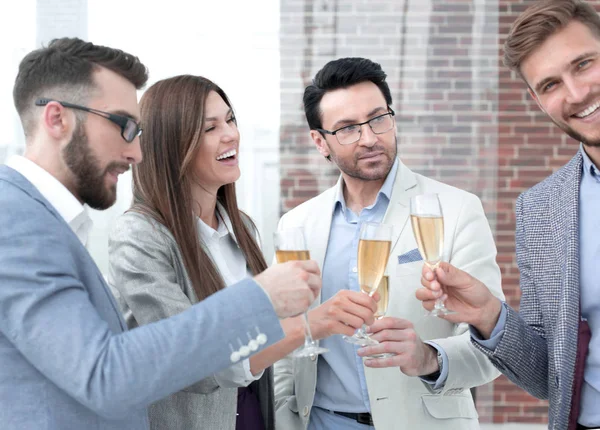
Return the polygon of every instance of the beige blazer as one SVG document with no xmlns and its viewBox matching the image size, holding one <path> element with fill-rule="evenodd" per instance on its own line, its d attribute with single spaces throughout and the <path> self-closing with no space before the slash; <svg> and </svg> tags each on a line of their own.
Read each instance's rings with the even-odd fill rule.
<svg viewBox="0 0 600 430">
<path fill-rule="evenodd" d="M 387 268 L 390 279 L 390 301 L 387 315 L 410 320 L 423 340 L 433 340 L 446 351 L 449 361 L 449 373 L 444 387 L 436 393 L 419 378 L 406 376 L 398 368 L 376 369 L 364 367 L 374 423 L 377 430 L 416 429 L 462 430 L 479 428 L 478 417 L 469 389 L 492 381 L 500 374 L 484 355 L 472 346 L 467 326 L 453 324 L 437 318 L 424 316 L 424 311 L 414 292 L 419 288 L 423 260 L 398 265 L 398 256 L 417 248 L 409 218 L 409 201 L 411 196 L 426 193 L 438 193 L 443 210 L 445 228 L 444 259 L 478 278 L 488 286 L 497 297 L 504 298 L 501 288 L 500 270 L 495 260 L 496 250 L 492 234 L 479 199 L 474 195 L 414 173 L 400 162 L 390 202 L 383 222 L 394 225 L 392 248 Z M 275 364 L 275 399 L 277 430 L 306 430 L 315 393 L 317 373 L 317 359 L 296 359 L 289 356 Z M 323 267 L 337 189 L 341 184 L 341 178 L 337 185 L 294 209 L 282 217 L 278 228 L 303 227 L 312 257 Z M 312 307 L 321 303 L 319 297 Z"/>
</svg>

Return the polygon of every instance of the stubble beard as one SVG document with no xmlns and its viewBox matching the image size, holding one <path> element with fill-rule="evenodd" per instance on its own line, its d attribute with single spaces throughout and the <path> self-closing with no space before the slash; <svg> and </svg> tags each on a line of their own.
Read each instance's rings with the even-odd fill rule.
<svg viewBox="0 0 600 430">
<path fill-rule="evenodd" d="M 377 144 L 360 153 L 355 153 L 351 159 L 342 159 L 329 147 L 330 156 L 332 160 L 342 172 L 350 177 L 365 181 L 375 181 L 385 179 L 389 173 L 393 165 L 397 155 L 397 139 L 392 149 L 389 150 L 382 145 Z M 369 172 L 361 169 L 358 165 L 359 161 L 359 157 L 367 153 L 376 151 L 383 151 L 383 153 L 386 157 L 387 161 L 381 164 L 381 168 Z"/>
</svg>

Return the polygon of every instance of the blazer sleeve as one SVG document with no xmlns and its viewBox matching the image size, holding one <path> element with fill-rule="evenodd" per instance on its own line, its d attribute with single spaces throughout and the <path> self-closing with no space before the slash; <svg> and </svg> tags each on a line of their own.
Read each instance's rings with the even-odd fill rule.
<svg viewBox="0 0 600 430">
<path fill-rule="evenodd" d="M 484 282 L 496 297 L 504 300 L 504 296 L 501 286 L 501 276 L 499 267 L 496 262 L 496 248 L 490 227 L 479 198 L 471 194 L 465 194 L 453 232 L 453 244 L 449 262 Z M 484 353 L 478 350 L 472 345 L 467 324 L 457 324 L 452 337 L 431 340 L 443 348 L 448 357 L 448 376 L 444 385 L 437 392 L 445 393 L 460 391 L 488 383 L 497 378 L 500 374 Z"/>
<path fill-rule="evenodd" d="M 145 216 L 130 212 L 119 217 L 109 237 L 109 282 L 112 288 L 118 291 L 120 297 L 127 307 L 127 312 L 132 314 L 138 325 L 145 325 L 180 313 L 190 308 L 197 298 L 187 296 L 178 281 L 177 268 L 183 267 L 183 264 L 177 264 L 178 255 L 175 250 L 176 245 L 174 239 L 164 231 L 162 227 L 148 220 Z M 205 394 L 212 392 L 219 387 L 229 388 L 249 385 L 253 380 L 246 380 L 243 362 L 239 362 L 228 368 L 184 389 L 184 391 Z M 180 272 L 179 279 L 185 276 Z"/>
<path fill-rule="evenodd" d="M 490 350 L 475 342 L 475 346 L 486 354 L 494 365 L 513 382 L 537 398 L 548 399 L 548 350 L 541 309 L 537 296 L 532 270 L 531 254 L 528 250 L 524 219 L 523 202 L 523 194 L 517 199 L 516 208 L 516 247 L 517 261 L 520 273 L 520 286 L 522 294 L 520 302 L 520 313 L 507 306 L 507 320 L 501 340 L 494 350 Z"/>
<path fill-rule="evenodd" d="M 0 225 L 11 228 L 0 228 L 0 298 L 0 331 L 27 362 L 74 399 L 103 417 L 118 418 L 128 415 L 131 410 L 143 408 L 232 364 L 230 347 L 245 337 L 249 327 L 256 328 L 265 334 L 267 342 L 260 349 L 267 347 L 283 338 L 283 332 L 268 296 L 252 279 L 246 280 L 213 295 L 175 316 L 125 332 L 114 332 L 90 298 L 92 291 L 96 296 L 110 293 L 100 273 L 82 275 L 82 271 L 94 267 L 88 254 L 69 231 L 67 226 L 39 202 L 20 193 L 15 199 L 3 198 L 8 203 L 0 212 Z"/>
<path fill-rule="evenodd" d="M 117 291 L 138 325 L 145 325 L 183 312 L 191 306 L 192 302 L 177 282 L 177 276 L 174 259 L 177 258 L 173 253 L 169 242 L 174 241 L 166 236 L 157 225 L 138 214 L 127 213 L 118 218 L 109 236 L 109 271 L 108 280 L 111 287 Z"/>
</svg>

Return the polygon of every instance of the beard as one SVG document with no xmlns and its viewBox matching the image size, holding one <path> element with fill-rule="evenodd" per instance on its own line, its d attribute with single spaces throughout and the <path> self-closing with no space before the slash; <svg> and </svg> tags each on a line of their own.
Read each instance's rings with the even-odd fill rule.
<svg viewBox="0 0 600 430">
<path fill-rule="evenodd" d="M 600 136 L 596 137 L 596 139 L 591 139 L 587 138 L 583 135 L 571 127 L 565 122 L 560 122 L 548 115 L 553 123 L 569 136 L 577 141 L 582 143 L 587 146 L 592 147 L 600 147 Z M 592 103 L 591 100 L 581 104 L 583 105 Z"/>
<path fill-rule="evenodd" d="M 586 146 L 593 147 L 600 147 L 600 138 L 592 140 L 585 137 L 581 134 L 576 131 L 572 128 L 563 123 L 561 124 L 555 121 L 553 121 L 557 126 L 569 136 L 577 141 L 582 143 Z"/>
<path fill-rule="evenodd" d="M 105 178 L 109 171 L 118 168 L 129 168 L 128 164 L 112 162 L 106 168 L 102 169 L 99 161 L 96 156 L 92 153 L 86 133 L 81 122 L 78 122 L 71 140 L 65 148 L 63 153 L 65 162 L 75 177 L 75 183 L 76 191 L 81 201 L 94 209 L 101 210 L 107 209 L 115 203 L 116 199 L 116 185 L 105 186 Z"/>
<path fill-rule="evenodd" d="M 366 181 L 373 181 L 385 179 L 389 173 L 393 165 L 397 155 L 397 137 L 395 137 L 395 142 L 392 148 L 387 148 L 381 144 L 376 144 L 370 148 L 365 148 L 361 151 L 356 151 L 351 157 L 343 158 L 337 156 L 328 143 L 331 158 L 342 172 L 351 177 Z M 359 158 L 371 152 L 383 152 L 385 160 L 381 162 L 362 162 L 371 168 L 359 167 Z"/>
</svg>

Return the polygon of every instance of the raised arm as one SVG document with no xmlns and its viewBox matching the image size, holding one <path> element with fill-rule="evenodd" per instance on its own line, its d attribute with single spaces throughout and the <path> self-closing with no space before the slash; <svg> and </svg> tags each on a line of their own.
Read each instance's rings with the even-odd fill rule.
<svg viewBox="0 0 600 430">
<path fill-rule="evenodd" d="M 0 322 L 0 331 L 28 362 L 55 384 L 88 408 L 105 417 L 121 417 L 202 379 L 232 364 L 230 345 L 237 345 L 239 339 L 244 339 L 249 328 L 257 329 L 265 335 L 267 341 L 261 348 L 266 347 L 282 338 L 283 334 L 276 314 L 267 295 L 253 280 L 247 280 L 214 295 L 174 317 L 121 333 L 120 327 L 104 319 L 102 313 L 118 312 L 111 305 L 100 310 L 93 304 L 91 295 L 111 295 L 100 274 L 88 276 L 90 286 L 81 283 L 83 267 L 91 265 L 90 257 L 76 240 L 66 240 L 64 236 L 68 231 L 63 222 L 50 213 L 38 222 L 30 222 L 30 212 L 40 211 L 39 202 L 33 202 L 27 204 L 11 205 L 0 211 L 0 224 L 11 228 L 0 228 Z"/>
</svg>

